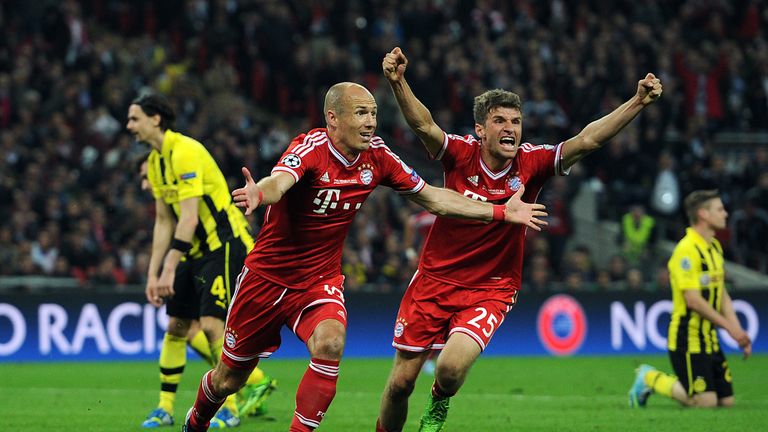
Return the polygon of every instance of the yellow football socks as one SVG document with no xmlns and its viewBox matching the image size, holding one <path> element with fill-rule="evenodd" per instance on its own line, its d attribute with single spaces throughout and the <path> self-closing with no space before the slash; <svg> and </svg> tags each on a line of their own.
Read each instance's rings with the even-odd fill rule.
<svg viewBox="0 0 768 432">
<path fill-rule="evenodd" d="M 174 336 L 166 333 L 162 344 L 159 363 L 161 387 L 160 398 L 158 406 L 162 408 L 169 413 L 173 415 L 173 410 L 177 388 L 186 364 L 186 338 Z"/>
<path fill-rule="evenodd" d="M 204 332 L 200 329 L 188 342 L 191 348 L 196 352 L 213 368 L 218 360 L 214 361 L 213 359 L 210 346 Z"/>
<path fill-rule="evenodd" d="M 674 376 L 672 376 L 657 370 L 654 370 L 647 373 L 644 378 L 645 383 L 648 387 L 652 388 L 654 392 L 668 397 L 672 397 L 672 388 L 674 384 L 678 379 Z"/>
</svg>

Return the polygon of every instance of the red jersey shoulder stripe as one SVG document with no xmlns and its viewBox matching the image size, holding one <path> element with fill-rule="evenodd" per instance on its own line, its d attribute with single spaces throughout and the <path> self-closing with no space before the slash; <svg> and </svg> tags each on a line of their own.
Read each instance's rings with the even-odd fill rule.
<svg viewBox="0 0 768 432">
<path fill-rule="evenodd" d="M 315 149 L 319 146 L 326 143 L 328 140 L 326 133 L 321 131 L 319 131 L 314 133 L 306 135 L 302 144 L 298 145 L 293 149 L 293 153 L 294 153 L 301 157 L 306 156 L 310 152 Z"/>
</svg>

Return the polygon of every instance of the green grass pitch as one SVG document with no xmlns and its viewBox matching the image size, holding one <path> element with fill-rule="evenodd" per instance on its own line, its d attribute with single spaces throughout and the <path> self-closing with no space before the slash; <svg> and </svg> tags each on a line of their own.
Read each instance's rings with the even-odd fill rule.
<svg viewBox="0 0 768 432">
<path fill-rule="evenodd" d="M 734 376 L 737 406 L 729 410 L 686 410 L 658 395 L 652 396 L 645 410 L 628 409 L 626 393 L 633 379 L 633 368 L 644 361 L 669 372 L 667 356 L 574 357 L 570 358 L 531 357 L 481 357 L 471 372 L 465 385 L 452 402 L 445 432 L 468 431 L 676 431 L 683 432 L 764 430 L 768 422 L 768 355 L 758 355 L 744 362 L 733 352 L 729 357 Z M 142 418 L 156 405 L 159 386 L 156 362 L 105 362 L 101 363 L 0 364 L 0 429 L 4 431 L 140 431 Z M 373 431 L 381 392 L 391 365 L 391 359 L 348 359 L 342 362 L 337 395 L 319 431 Z M 258 432 L 287 431 L 293 411 L 295 390 L 308 361 L 271 359 L 261 362 L 265 371 L 279 380 L 278 389 L 268 400 L 269 412 L 265 417 L 245 419 L 237 430 Z M 193 400 L 199 378 L 206 368 L 201 361 L 190 361 L 179 389 L 176 408 L 177 425 L 163 430 L 180 430 L 179 423 Z M 431 381 L 430 377 L 422 376 L 412 397 L 406 431 L 415 431 Z"/>
</svg>

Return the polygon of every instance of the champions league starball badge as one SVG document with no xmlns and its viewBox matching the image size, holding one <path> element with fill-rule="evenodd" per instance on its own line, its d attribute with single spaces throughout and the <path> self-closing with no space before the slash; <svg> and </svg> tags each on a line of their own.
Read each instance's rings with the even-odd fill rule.
<svg viewBox="0 0 768 432">
<path fill-rule="evenodd" d="M 281 161 L 282 164 L 288 167 L 293 169 L 298 168 L 301 164 L 301 158 L 297 155 L 293 153 L 286 155 Z"/>
</svg>

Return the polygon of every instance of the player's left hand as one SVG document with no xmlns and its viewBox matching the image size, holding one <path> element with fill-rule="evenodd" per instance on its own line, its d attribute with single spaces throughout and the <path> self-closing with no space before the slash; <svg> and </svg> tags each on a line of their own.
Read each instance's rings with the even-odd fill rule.
<svg viewBox="0 0 768 432">
<path fill-rule="evenodd" d="M 505 222 L 510 223 L 523 224 L 537 231 L 541 231 L 541 227 L 549 225 L 547 222 L 538 218 L 549 216 L 545 211 L 545 205 L 536 203 L 531 204 L 521 201 L 525 189 L 524 185 L 521 185 L 517 192 L 509 199 L 505 205 Z"/>
<path fill-rule="evenodd" d="M 403 78 L 408 62 L 407 58 L 399 47 L 395 47 L 392 51 L 386 54 L 382 62 L 382 67 L 384 75 L 390 82 L 398 82 Z"/>
<path fill-rule="evenodd" d="M 648 105 L 656 101 L 662 94 L 663 90 L 661 82 L 654 74 L 648 73 L 645 78 L 638 82 L 637 96 L 641 101 L 643 105 Z"/>
<path fill-rule="evenodd" d="M 250 172 L 247 168 L 242 167 L 241 170 L 245 178 L 245 186 L 241 188 L 234 190 L 232 194 L 236 207 L 245 208 L 245 216 L 249 215 L 258 207 L 261 202 L 260 194 L 260 190 L 253 179 Z"/>
<path fill-rule="evenodd" d="M 157 296 L 164 301 L 172 297 L 175 293 L 173 288 L 175 279 L 175 270 L 172 270 L 164 268 L 156 284 L 157 288 Z"/>
<path fill-rule="evenodd" d="M 751 355 L 752 351 L 751 342 L 747 344 L 741 347 L 741 348 L 743 352 L 743 360 L 744 360 L 748 359 Z"/>
</svg>

